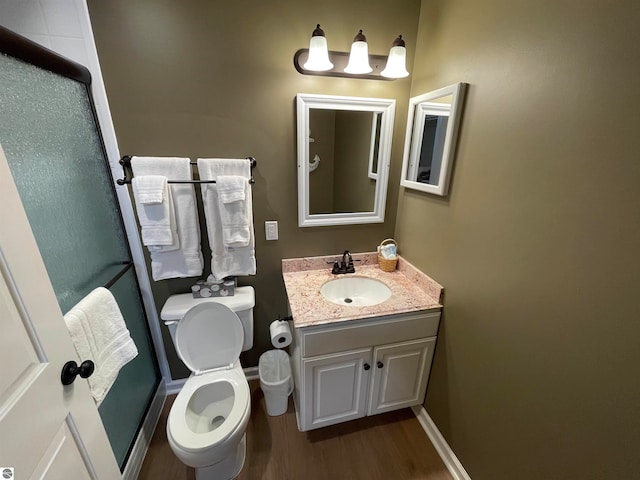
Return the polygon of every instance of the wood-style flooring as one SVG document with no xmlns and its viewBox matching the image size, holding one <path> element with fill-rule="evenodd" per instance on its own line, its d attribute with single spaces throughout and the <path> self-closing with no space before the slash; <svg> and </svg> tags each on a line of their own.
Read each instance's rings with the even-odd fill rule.
<svg viewBox="0 0 640 480">
<path fill-rule="evenodd" d="M 298 432 L 293 402 L 290 396 L 288 410 L 284 415 L 273 417 L 267 416 L 264 397 L 257 381 L 250 382 L 252 394 L 251 416 L 247 431 L 247 459 L 238 480 L 340 480 L 344 479 L 383 480 L 453 480 L 410 408 L 365 418 L 308 432 Z M 139 480 L 195 480 L 195 471 L 181 463 L 173 454 L 166 440 L 166 420 L 175 396 L 170 396 L 167 400 L 139 476 Z"/>
</svg>

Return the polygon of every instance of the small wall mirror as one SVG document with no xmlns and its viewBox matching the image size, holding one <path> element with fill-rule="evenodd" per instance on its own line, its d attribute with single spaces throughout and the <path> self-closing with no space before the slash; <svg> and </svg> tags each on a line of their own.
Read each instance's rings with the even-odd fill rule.
<svg viewBox="0 0 640 480">
<path fill-rule="evenodd" d="M 395 100 L 306 94 L 297 94 L 298 192 L 299 227 L 304 227 L 384 222 L 384 218 L 395 105 Z"/>
<path fill-rule="evenodd" d="M 455 148 L 466 84 L 458 83 L 410 99 L 402 170 L 401 185 L 405 187 L 443 196 L 447 194 Z"/>
</svg>

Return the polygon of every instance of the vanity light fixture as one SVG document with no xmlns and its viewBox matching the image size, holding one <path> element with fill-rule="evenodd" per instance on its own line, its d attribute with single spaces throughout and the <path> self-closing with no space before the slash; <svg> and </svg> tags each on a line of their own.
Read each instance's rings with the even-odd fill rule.
<svg viewBox="0 0 640 480">
<path fill-rule="evenodd" d="M 294 55 L 294 66 L 299 73 L 306 75 L 315 75 L 366 79 L 389 80 L 406 77 L 410 74 L 406 69 L 406 47 L 401 35 L 394 40 L 389 56 L 368 54 L 368 44 L 361 29 L 355 37 L 350 52 L 328 51 L 327 40 L 324 32 L 318 23 L 313 32 L 308 49 L 300 49 Z"/>
<path fill-rule="evenodd" d="M 345 72 L 351 74 L 367 74 L 372 72 L 373 70 L 369 63 L 368 46 L 362 30 L 360 30 L 354 38 L 351 48 L 348 65 L 344 69 Z"/>
<path fill-rule="evenodd" d="M 307 62 L 303 66 L 304 69 L 312 71 L 324 71 L 331 70 L 334 66 L 329 59 L 327 42 L 324 31 L 320 27 L 318 23 L 316 28 L 313 32 L 310 42 L 308 58 Z"/>
<path fill-rule="evenodd" d="M 402 78 L 406 77 L 410 74 L 406 69 L 406 46 L 401 34 L 393 42 L 385 69 L 381 73 L 381 75 L 388 78 Z"/>
</svg>

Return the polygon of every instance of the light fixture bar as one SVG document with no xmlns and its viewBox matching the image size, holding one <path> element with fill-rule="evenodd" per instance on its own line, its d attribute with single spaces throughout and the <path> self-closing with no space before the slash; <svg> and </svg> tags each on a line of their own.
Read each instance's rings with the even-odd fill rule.
<svg viewBox="0 0 640 480">
<path fill-rule="evenodd" d="M 293 61 L 295 69 L 301 74 L 339 77 L 357 79 L 368 79 L 392 81 L 396 78 L 388 78 L 381 75 L 386 66 L 388 57 L 385 55 L 379 55 L 369 54 L 369 62 L 373 70 L 370 74 L 351 74 L 344 72 L 344 68 L 348 65 L 350 53 L 348 52 L 329 51 L 329 58 L 333 65 L 332 69 L 324 71 L 317 71 L 305 70 L 303 66 L 308 60 L 309 49 L 300 49 L 295 53 Z"/>
</svg>

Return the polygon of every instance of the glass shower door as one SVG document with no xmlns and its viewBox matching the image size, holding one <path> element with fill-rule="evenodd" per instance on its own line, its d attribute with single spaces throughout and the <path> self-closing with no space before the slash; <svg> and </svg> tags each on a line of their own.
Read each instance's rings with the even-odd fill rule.
<svg viewBox="0 0 640 480">
<path fill-rule="evenodd" d="M 64 314 L 92 290 L 109 282 L 123 267 L 123 262 L 131 262 L 131 256 L 95 116 L 88 85 L 6 55 L 0 55 L 0 142 L 4 150 L 61 309 Z M 159 374 L 134 270 L 130 268 L 111 288 L 139 353 L 137 357 L 123 368 L 113 386 L 100 406 L 99 411 L 116 457 L 122 469 L 160 380 Z"/>
</svg>

